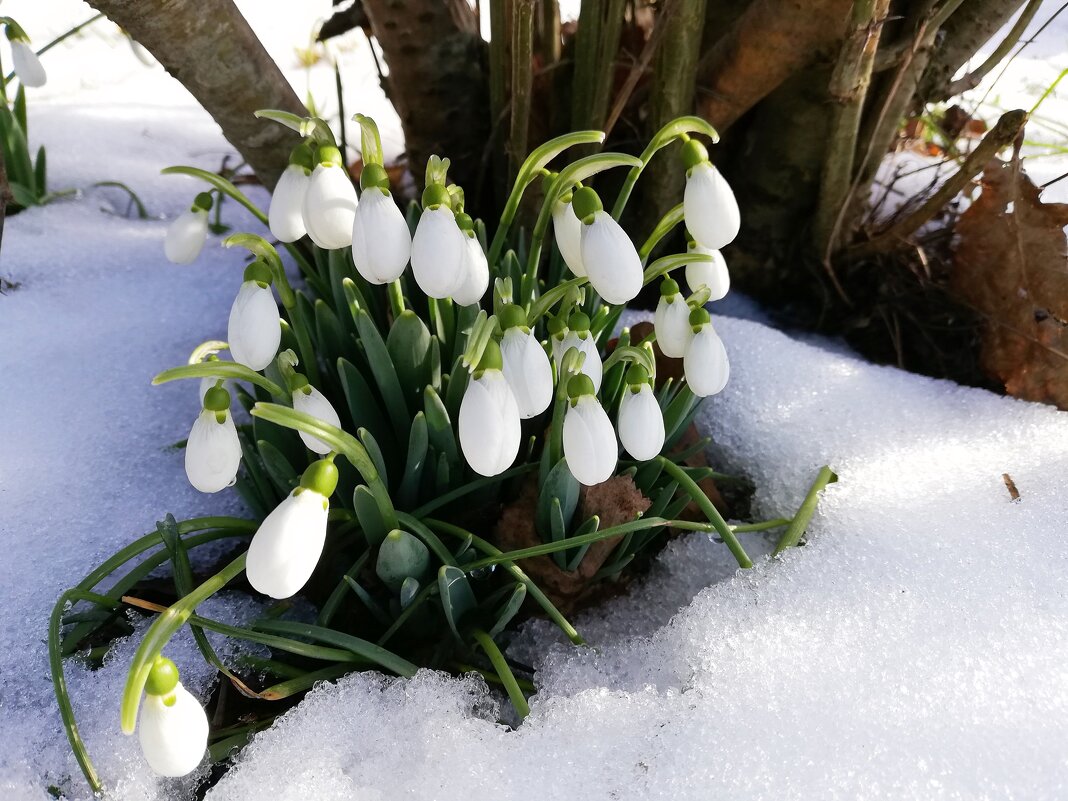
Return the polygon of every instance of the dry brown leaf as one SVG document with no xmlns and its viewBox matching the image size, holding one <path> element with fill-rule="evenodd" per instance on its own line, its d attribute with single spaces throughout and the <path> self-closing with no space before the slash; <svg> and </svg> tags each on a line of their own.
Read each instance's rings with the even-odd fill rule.
<svg viewBox="0 0 1068 801">
<path fill-rule="evenodd" d="M 1004 383 L 1007 392 L 1020 398 L 1051 403 L 1068 410 L 1068 248 L 1064 228 L 1068 223 L 1068 204 L 1042 203 L 1039 190 L 1024 173 L 1018 159 L 1006 163 L 995 158 L 984 170 L 981 194 L 959 220 L 955 228 L 958 238 L 950 284 L 954 292 L 986 318 L 981 355 L 983 370 Z"/>
</svg>

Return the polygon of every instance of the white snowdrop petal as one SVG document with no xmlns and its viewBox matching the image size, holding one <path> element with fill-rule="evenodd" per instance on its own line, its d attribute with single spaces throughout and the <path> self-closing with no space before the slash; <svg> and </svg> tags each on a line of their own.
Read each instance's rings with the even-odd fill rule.
<svg viewBox="0 0 1068 801">
<path fill-rule="evenodd" d="M 177 217 L 170 225 L 167 230 L 164 243 L 164 251 L 167 259 L 176 264 L 189 264 L 196 260 L 203 248 L 208 234 L 208 212 L 201 210 L 187 210 Z"/>
<path fill-rule="evenodd" d="M 517 456 L 521 440 L 521 431 L 520 412 L 514 396 L 502 371 L 492 369 L 484 371 L 481 381 L 489 393 L 494 407 L 499 413 L 501 422 L 500 429 L 501 435 L 497 441 L 497 461 L 494 475 L 502 472 L 511 466 Z"/>
<path fill-rule="evenodd" d="M 282 174 L 271 196 L 268 218 L 270 231 L 275 238 L 284 243 L 290 243 L 299 239 L 307 233 L 303 216 L 303 204 L 310 182 L 310 176 L 301 165 L 290 164 Z"/>
<path fill-rule="evenodd" d="M 293 393 L 293 408 L 297 411 L 308 414 L 330 425 L 341 428 L 340 419 L 338 414 L 328 399 L 316 387 L 310 387 L 310 393 L 299 390 Z M 307 448 L 321 455 L 325 455 L 334 449 L 331 446 L 317 438 L 300 431 L 299 436 Z"/>
<path fill-rule="evenodd" d="M 232 306 L 228 326 L 228 345 L 234 360 L 254 370 L 261 370 L 267 367 L 277 354 L 281 339 L 281 325 L 277 306 L 270 287 L 261 287 L 257 282 L 249 280 L 243 283 Z"/>
<path fill-rule="evenodd" d="M 485 375 L 494 371 L 486 371 L 481 379 L 472 378 L 469 382 L 462 400 L 459 413 L 458 428 L 461 449 L 468 464 L 476 473 L 485 476 L 497 475 L 500 452 L 499 443 L 506 435 L 504 421 L 493 392 L 485 383 Z"/>
<path fill-rule="evenodd" d="M 503 360 L 503 373 L 511 389 L 522 419 L 529 419 L 544 411 L 552 401 L 553 389 L 552 367 L 544 350 L 532 332 L 524 333 L 520 328 L 512 328 L 505 332 L 500 346 Z"/>
<path fill-rule="evenodd" d="M 565 415 L 563 433 L 563 450 L 569 469 L 574 477 L 583 485 L 590 486 L 605 482 L 614 472 L 617 461 L 617 449 L 615 433 L 610 420 L 599 402 L 592 396 L 581 396 L 574 406 L 569 406 Z"/>
<path fill-rule="evenodd" d="M 734 194 L 726 180 L 712 164 L 705 162 L 692 168 L 687 179 L 684 195 L 684 215 L 686 227 L 698 243 L 706 248 L 715 249 L 721 248 L 733 241 L 737 235 L 740 227 L 740 213 Z"/>
<path fill-rule="evenodd" d="M 465 278 L 460 286 L 451 296 L 454 302 L 460 305 L 470 305 L 478 302 L 487 291 L 489 284 L 489 273 L 488 260 L 477 238 L 464 235 L 464 254 L 462 271 Z"/>
<path fill-rule="evenodd" d="M 619 304 L 629 302 L 639 293 L 643 284 L 643 271 L 640 258 L 626 231 L 604 210 L 596 212 L 594 221 L 590 225 L 582 224 L 581 241 L 581 258 L 591 284 L 601 297 L 608 303 Z"/>
<path fill-rule="evenodd" d="M 183 776 L 195 770 L 203 759 L 207 746 L 209 727 L 206 715 L 199 702 L 179 682 L 172 691 L 173 703 L 168 705 L 165 700 L 168 696 L 146 695 L 139 718 L 137 730 L 142 753 L 152 770 L 159 775 L 167 777 Z"/>
<path fill-rule="evenodd" d="M 564 337 L 558 348 L 554 346 L 554 355 L 559 370 L 564 356 L 573 347 L 584 353 L 585 357 L 580 372 L 588 376 L 593 383 L 595 392 L 599 391 L 602 379 L 603 367 L 594 337 L 588 331 L 583 339 L 575 332 L 569 331 Z"/>
<path fill-rule="evenodd" d="M 663 448 L 665 439 L 665 430 L 662 412 L 651 387 L 644 383 L 636 394 L 629 387 L 625 389 L 618 417 L 618 428 L 619 438 L 625 450 L 636 460 L 645 461 L 656 457 Z"/>
<path fill-rule="evenodd" d="M 582 261 L 581 250 L 581 236 L 582 224 L 575 214 L 571 203 L 558 202 L 555 206 L 553 212 L 553 223 L 555 240 L 565 263 L 573 274 L 578 277 L 585 277 L 587 273 Z"/>
<path fill-rule="evenodd" d="M 185 470 L 191 485 L 200 492 L 209 493 L 218 492 L 233 484 L 240 465 L 241 455 L 241 446 L 233 420 L 228 411 L 223 423 L 218 423 L 215 411 L 203 410 L 193 425 L 185 448 Z"/>
<path fill-rule="evenodd" d="M 711 293 L 709 299 L 713 301 L 722 299 L 728 293 L 730 285 L 730 279 L 726 261 L 719 250 L 706 248 L 696 243 L 688 248 L 688 252 L 699 253 L 712 257 L 710 262 L 698 262 L 687 264 L 685 270 L 686 281 L 691 293 L 698 291 L 701 287 L 707 287 Z"/>
<path fill-rule="evenodd" d="M 45 85 L 47 76 L 38 56 L 30 44 L 21 40 L 10 40 L 13 68 L 20 82 L 27 88 L 38 88 Z"/>
<path fill-rule="evenodd" d="M 246 574 L 250 583 L 258 592 L 277 599 L 288 598 L 297 593 L 309 580 L 320 558 L 325 541 L 328 512 L 328 500 L 318 492 L 306 489 L 289 494 L 264 520 L 251 542 L 246 561 Z"/>
<path fill-rule="evenodd" d="M 358 201 L 355 188 L 345 169 L 337 165 L 326 165 L 319 163 L 312 172 L 303 201 L 302 214 L 305 227 L 309 236 L 318 247 L 325 249 L 340 249 L 351 244 L 355 215 Z"/>
<path fill-rule="evenodd" d="M 449 297 L 461 287 L 466 275 L 464 270 L 465 238 L 457 225 L 452 211 L 444 206 L 436 209 L 427 209 L 422 212 L 412 243 L 411 262 L 416 282 L 427 296 L 439 299 Z"/>
<path fill-rule="evenodd" d="M 707 397 L 718 393 L 724 388 L 729 378 L 729 362 L 723 342 L 710 324 L 705 324 L 699 332 L 694 335 L 684 357 L 684 370 L 687 383 L 694 394 L 699 397 Z"/>
<path fill-rule="evenodd" d="M 689 321 L 690 310 L 681 294 L 676 294 L 670 301 L 662 296 L 654 314 L 654 327 L 657 344 L 664 355 L 674 358 L 683 358 L 692 335 L 692 331 Z"/>
<path fill-rule="evenodd" d="M 372 188 L 365 191 L 356 210 L 352 232 L 352 257 L 357 271 L 371 284 L 382 284 L 396 280 L 404 271 L 411 256 L 412 238 L 403 214 L 388 193 L 376 188 Z"/>
</svg>

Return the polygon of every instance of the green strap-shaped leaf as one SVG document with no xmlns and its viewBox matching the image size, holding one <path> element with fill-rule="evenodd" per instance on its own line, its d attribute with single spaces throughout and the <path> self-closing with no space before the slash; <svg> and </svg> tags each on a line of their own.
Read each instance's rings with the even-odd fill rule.
<svg viewBox="0 0 1068 801">
<path fill-rule="evenodd" d="M 458 641 L 463 644 L 464 640 L 461 630 L 464 624 L 464 619 L 470 612 L 476 608 L 476 600 L 464 571 L 457 567 L 443 564 L 438 573 L 438 584 L 444 613 L 451 630 Z"/>
<path fill-rule="evenodd" d="M 456 435 L 452 427 L 450 415 L 440 397 L 433 387 L 427 386 L 423 392 L 425 416 L 428 428 L 430 443 L 439 453 L 443 455 L 449 465 L 461 465 L 457 444 Z"/>
<path fill-rule="evenodd" d="M 521 583 L 516 583 L 513 591 L 505 602 L 496 612 L 494 624 L 488 633 L 491 638 L 495 637 L 503 631 L 519 611 L 527 595 L 526 587 Z"/>
<path fill-rule="evenodd" d="M 353 504 L 356 515 L 367 542 L 373 547 L 378 545 L 384 540 L 390 529 L 383 519 L 378 505 L 372 493 L 366 486 L 361 484 L 356 487 L 353 496 Z"/>
<path fill-rule="evenodd" d="M 407 461 L 398 492 L 398 501 L 403 508 L 411 508 L 417 501 L 423 471 L 427 458 L 429 440 L 426 420 L 423 412 L 418 412 L 413 420 L 409 435 Z"/>
<path fill-rule="evenodd" d="M 367 355 L 369 366 L 393 426 L 398 443 L 407 443 L 410 423 L 406 404 L 400 382 L 385 343 L 367 312 L 362 309 L 357 309 L 354 319 Z"/>
<path fill-rule="evenodd" d="M 181 379 L 198 379 L 206 377 L 220 379 L 235 379 L 248 382 L 263 387 L 275 397 L 283 398 L 287 395 L 282 388 L 262 375 L 243 365 L 233 362 L 220 360 L 171 368 L 160 373 L 152 381 L 153 386 Z"/>
</svg>

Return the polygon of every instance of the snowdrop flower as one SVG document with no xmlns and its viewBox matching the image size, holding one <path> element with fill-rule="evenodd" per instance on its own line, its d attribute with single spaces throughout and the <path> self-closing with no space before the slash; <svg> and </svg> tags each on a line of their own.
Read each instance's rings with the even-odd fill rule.
<svg viewBox="0 0 1068 801">
<path fill-rule="evenodd" d="M 319 148 L 319 163 L 312 172 L 303 200 L 302 213 L 304 225 L 314 244 L 323 249 L 339 249 L 350 245 L 358 201 L 355 188 L 345 168 L 341 153 L 336 147 L 325 146 Z"/>
<path fill-rule="evenodd" d="M 169 226 L 165 237 L 164 248 L 166 258 L 171 262 L 177 264 L 189 264 L 196 260 L 205 245 L 209 229 L 208 213 L 212 207 L 212 200 L 209 193 L 199 193 L 191 208 L 177 217 Z"/>
<path fill-rule="evenodd" d="M 586 486 L 591 486 L 604 482 L 612 476 L 615 470 L 618 452 L 614 430 L 608 416 L 596 397 L 594 387 L 588 376 L 576 375 L 571 378 L 568 384 L 570 403 L 565 415 L 563 430 L 563 452 L 570 471 L 577 481 Z"/>
<path fill-rule="evenodd" d="M 728 293 L 730 285 L 730 278 L 726 262 L 720 250 L 703 247 L 695 242 L 691 242 L 688 247 L 688 252 L 706 255 L 711 258 L 711 262 L 695 262 L 687 264 L 685 268 L 686 281 L 691 293 L 697 292 L 704 287 L 708 289 L 710 293 L 709 300 L 714 301 L 722 299 Z"/>
<path fill-rule="evenodd" d="M 297 411 L 307 414 L 337 428 L 341 428 L 340 417 L 328 399 L 316 388 L 310 385 L 306 377 L 298 373 L 291 378 L 293 408 Z M 302 431 L 297 432 L 307 448 L 321 455 L 327 455 L 333 448 L 321 440 Z"/>
<path fill-rule="evenodd" d="M 684 370 L 687 383 L 694 394 L 699 397 L 705 397 L 716 394 L 724 388 L 729 378 L 729 363 L 725 347 L 712 326 L 708 310 L 698 307 L 691 312 L 690 319 L 693 335 L 684 357 Z"/>
<path fill-rule="evenodd" d="M 617 420 L 619 437 L 624 448 L 636 461 L 647 461 L 658 455 L 664 446 L 665 438 L 665 427 L 661 409 L 653 392 L 648 372 L 640 364 L 630 367 L 626 378 L 628 386 L 624 391 Z"/>
<path fill-rule="evenodd" d="M 522 308 L 513 304 L 507 304 L 501 311 L 499 319 L 504 332 L 500 346 L 503 364 L 502 371 L 516 401 L 520 417 L 524 419 L 532 418 L 547 409 L 553 398 L 553 383 L 552 366 L 544 349 L 526 323 L 526 315 Z"/>
<path fill-rule="evenodd" d="M 576 215 L 581 222 L 581 262 L 593 287 L 607 303 L 616 304 L 627 303 L 637 295 L 643 286 L 644 278 L 641 260 L 630 238 L 618 223 L 604 210 L 596 193 L 588 187 L 582 187 L 574 193 L 572 204 Z"/>
<path fill-rule="evenodd" d="M 448 192 L 442 184 L 431 184 L 423 191 L 423 210 L 412 241 L 411 263 L 416 281 L 422 291 L 429 297 L 439 299 L 450 297 L 462 287 L 467 277 L 466 269 L 467 245 L 451 208 Z"/>
<path fill-rule="evenodd" d="M 503 363 L 500 347 L 491 339 L 476 371 L 469 382 L 462 400 L 459 413 L 459 439 L 465 459 L 475 472 L 484 476 L 494 476 L 506 470 L 517 457 L 521 440 L 520 413 L 514 396 L 502 371 Z"/>
<path fill-rule="evenodd" d="M 566 265 L 576 277 L 583 277 L 587 275 L 581 256 L 581 235 L 582 225 L 575 213 L 570 201 L 564 202 L 559 200 L 554 207 L 552 214 L 555 240 Z"/>
<path fill-rule="evenodd" d="M 707 150 L 697 140 L 690 139 L 684 146 L 682 156 L 687 168 L 687 179 L 684 194 L 684 216 L 686 227 L 701 246 L 711 249 L 719 249 L 733 241 L 740 229 L 740 214 L 736 199 L 728 183 L 708 159 Z"/>
<path fill-rule="evenodd" d="M 602 378 L 602 364 L 596 341 L 590 329 L 590 321 L 588 316 L 580 312 L 575 312 L 568 321 L 569 327 L 560 342 L 559 348 L 554 348 L 554 355 L 556 359 L 558 371 L 561 369 L 563 357 L 572 347 L 585 354 L 585 358 L 579 371 L 591 379 L 595 392 L 599 391 Z"/>
<path fill-rule="evenodd" d="M 383 167 L 377 164 L 366 164 L 361 177 L 362 197 L 356 210 L 352 231 L 352 256 L 355 267 L 362 277 L 372 284 L 384 284 L 396 280 L 404 271 L 411 256 L 412 238 L 405 218 L 389 193 L 387 176 Z"/>
<path fill-rule="evenodd" d="M 271 271 L 263 261 L 257 260 L 246 268 L 243 282 L 232 306 L 228 324 L 228 345 L 234 360 L 256 371 L 262 370 L 269 365 L 277 353 L 281 339 L 281 324 L 277 306 L 271 288 Z"/>
<path fill-rule="evenodd" d="M 678 283 L 668 277 L 661 285 L 661 296 L 656 309 L 654 319 L 654 327 L 657 345 L 665 356 L 676 358 L 682 358 L 693 335 L 689 321 L 690 308 L 679 291 Z"/>
<path fill-rule="evenodd" d="M 187 441 L 185 456 L 185 470 L 191 485 L 200 492 L 209 493 L 218 492 L 234 483 L 241 459 L 241 447 L 235 425 L 229 412 L 230 394 L 220 386 L 216 385 L 206 391 L 203 401 L 203 410 L 193 425 Z"/>
<path fill-rule="evenodd" d="M 6 31 L 10 44 L 14 71 L 22 85 L 28 88 L 37 88 L 46 84 L 46 73 L 25 32 L 12 20 L 8 19 Z"/>
<path fill-rule="evenodd" d="M 314 161 L 312 150 L 307 144 L 301 143 L 291 153 L 289 164 L 276 185 L 271 197 L 268 216 L 269 227 L 273 236 L 281 242 L 290 243 L 299 239 L 307 233 L 303 215 L 303 205 L 310 182 L 311 168 Z"/>
<path fill-rule="evenodd" d="M 139 719 L 138 728 L 139 741 L 145 759 L 154 772 L 165 777 L 183 776 L 193 771 L 200 763 L 206 751 L 209 728 L 207 717 L 201 705 L 181 684 L 177 668 L 171 660 L 159 656 L 150 671 L 145 687 L 146 697 Z"/>
<path fill-rule="evenodd" d="M 288 598 L 298 592 L 309 580 L 320 558 L 325 541 L 330 497 L 336 488 L 339 473 L 330 456 L 315 462 L 306 469 L 297 488 L 264 519 L 250 544 L 246 559 L 246 575 L 251 585 L 259 592 L 277 599 Z"/>
<path fill-rule="evenodd" d="M 487 257 L 473 230 L 471 218 L 465 214 L 458 214 L 457 218 L 463 233 L 465 250 L 462 270 L 464 275 L 463 283 L 451 296 L 454 302 L 461 305 L 470 305 L 478 302 L 487 291 L 489 284 L 489 269 Z"/>
</svg>

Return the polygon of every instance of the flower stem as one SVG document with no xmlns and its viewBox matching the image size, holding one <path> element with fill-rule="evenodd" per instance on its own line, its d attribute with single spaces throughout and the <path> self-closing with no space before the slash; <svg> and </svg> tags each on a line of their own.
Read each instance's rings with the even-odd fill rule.
<svg viewBox="0 0 1068 801">
<path fill-rule="evenodd" d="M 788 548 L 796 546 L 807 528 L 816 509 L 819 499 L 819 493 L 829 484 L 837 481 L 837 476 L 830 467 L 825 465 L 819 471 L 816 478 L 786 531 L 782 535 L 773 552 L 773 556 L 778 555 Z"/>
<path fill-rule="evenodd" d="M 529 706 L 503 654 L 487 633 L 476 628 L 472 633 L 478 643 L 489 658 L 504 686 L 511 702 L 520 718 L 525 718 L 529 713 Z"/>
</svg>

